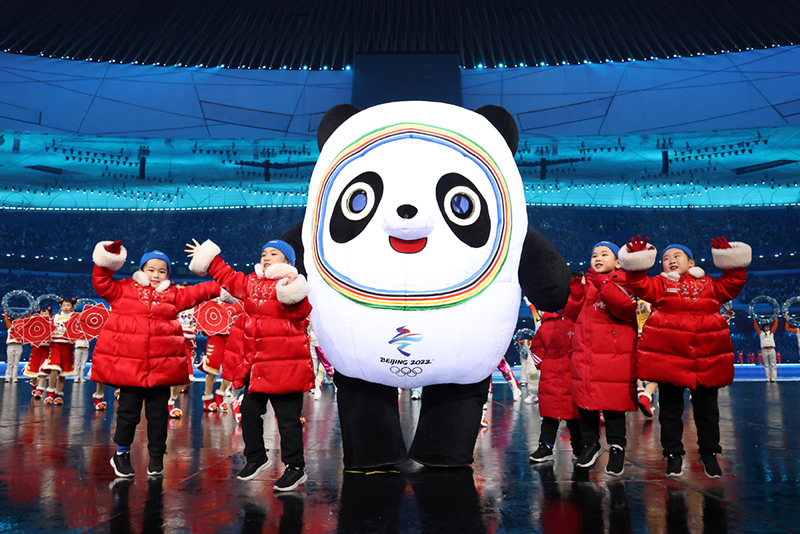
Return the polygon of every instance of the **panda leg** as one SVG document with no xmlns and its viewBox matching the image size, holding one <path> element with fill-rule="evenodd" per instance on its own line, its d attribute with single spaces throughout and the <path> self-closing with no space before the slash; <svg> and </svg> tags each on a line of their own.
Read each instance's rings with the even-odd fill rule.
<svg viewBox="0 0 800 534">
<path fill-rule="evenodd" d="M 397 395 L 397 388 L 368 382 L 360 379 L 347 377 L 337 370 L 334 376 L 334 383 L 338 389 L 336 394 L 340 422 L 345 468 L 358 469 L 398 464 L 408 460 L 408 455 L 400 423 Z"/>
<path fill-rule="evenodd" d="M 480 428 L 484 404 L 487 398 L 491 376 L 480 382 L 466 385 L 454 384 L 446 384 L 424 387 L 419 419 L 413 442 L 409 451 L 409 457 L 419 463 L 429 466 L 464 466 L 472 464 L 474 447 Z"/>
</svg>

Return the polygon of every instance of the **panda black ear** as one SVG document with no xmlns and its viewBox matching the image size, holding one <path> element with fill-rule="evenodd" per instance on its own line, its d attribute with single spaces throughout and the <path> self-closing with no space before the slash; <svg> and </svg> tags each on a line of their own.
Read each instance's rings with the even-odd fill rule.
<svg viewBox="0 0 800 534">
<path fill-rule="evenodd" d="M 318 127 L 317 133 L 318 149 L 321 151 L 325 143 L 335 130 L 340 126 L 348 119 L 357 113 L 362 110 L 357 107 L 350 104 L 342 104 L 332 107 L 323 117 Z"/>
<path fill-rule="evenodd" d="M 505 139 L 513 155 L 515 155 L 518 147 L 519 135 L 517 125 L 512 115 L 504 108 L 500 106 L 490 105 L 485 105 L 475 111 L 483 116 L 492 123 L 494 127 L 498 130 Z"/>
</svg>

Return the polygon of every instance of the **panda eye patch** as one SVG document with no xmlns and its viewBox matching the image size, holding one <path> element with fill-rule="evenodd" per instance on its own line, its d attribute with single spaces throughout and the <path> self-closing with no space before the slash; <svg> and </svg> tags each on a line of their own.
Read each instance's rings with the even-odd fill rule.
<svg viewBox="0 0 800 534">
<path fill-rule="evenodd" d="M 490 235 L 491 225 L 486 201 L 471 181 L 458 173 L 451 173 L 441 177 L 436 188 L 437 201 L 445 221 L 456 236 L 467 245 L 474 248 L 478 248 L 486 244 Z"/>
<path fill-rule="evenodd" d="M 336 202 L 330 222 L 330 236 L 337 243 L 345 243 L 351 240 L 361 233 L 371 220 L 381 199 L 383 191 L 383 182 L 380 176 L 374 172 L 365 172 L 353 179 L 344 189 Z"/>
</svg>

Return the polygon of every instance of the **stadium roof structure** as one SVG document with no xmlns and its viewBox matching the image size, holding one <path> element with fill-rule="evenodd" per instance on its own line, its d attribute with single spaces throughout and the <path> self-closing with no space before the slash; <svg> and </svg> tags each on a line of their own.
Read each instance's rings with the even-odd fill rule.
<svg viewBox="0 0 800 534">
<path fill-rule="evenodd" d="M 768 2 L 733 0 L 673 0 L 666 2 L 569 0 L 555 1 L 494 0 L 389 0 L 287 0 L 257 1 L 253 0 L 173 2 L 150 0 L 53 2 L 48 0 L 30 0 L 0 4 L 0 50 L 28 55 L 104 62 L 237 68 L 340 70 L 352 65 L 355 53 L 459 53 L 463 68 L 594 63 L 694 56 L 788 45 L 800 41 L 800 13 L 794 0 L 772 0 Z"/>
<path fill-rule="evenodd" d="M 140 139 L 0 131 L 0 206 L 6 208 L 60 210 L 184 210 L 305 205 L 309 179 L 319 153 L 314 141 L 301 139 Z M 799 206 L 800 125 L 788 127 L 685 133 L 659 139 L 649 135 L 521 137 L 516 159 L 526 190 L 526 202 L 530 205 L 649 208 Z"/>
</svg>

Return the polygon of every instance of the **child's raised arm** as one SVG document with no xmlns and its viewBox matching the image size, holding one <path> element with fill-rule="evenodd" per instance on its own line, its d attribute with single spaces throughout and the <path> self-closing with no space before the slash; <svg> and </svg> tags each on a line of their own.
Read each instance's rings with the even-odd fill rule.
<svg viewBox="0 0 800 534">
<path fill-rule="evenodd" d="M 713 262 L 716 267 L 723 269 L 723 275 L 713 281 L 715 293 L 721 303 L 734 299 L 742 289 L 746 281 L 746 267 L 750 264 L 752 257 L 751 247 L 745 243 L 737 242 L 728 242 L 725 237 L 719 237 L 711 240 Z"/>
<path fill-rule="evenodd" d="M 95 290 L 100 297 L 111 303 L 119 298 L 121 291 L 119 287 L 119 282 L 113 278 L 113 272 L 119 269 L 124 265 L 127 258 L 127 252 L 120 239 L 115 241 L 102 241 L 97 244 L 93 252 L 93 259 L 94 263 L 92 283 Z"/>
<path fill-rule="evenodd" d="M 192 258 L 189 269 L 200 277 L 208 274 L 223 288 L 238 299 L 244 300 L 247 296 L 247 275 L 236 271 L 219 257 L 221 251 L 220 247 L 210 240 L 207 240 L 201 244 L 193 238 L 191 244 L 187 242 L 185 251 L 188 257 Z"/>
<path fill-rule="evenodd" d="M 631 238 L 630 242 L 620 249 L 619 261 L 621 266 L 626 272 L 626 289 L 638 298 L 651 303 L 658 301 L 663 293 L 663 283 L 656 279 L 647 277 L 647 270 L 654 265 L 657 257 L 657 251 L 654 246 L 648 244 L 650 238 L 646 237 L 642 240 L 639 234 L 635 238 Z"/>
</svg>

